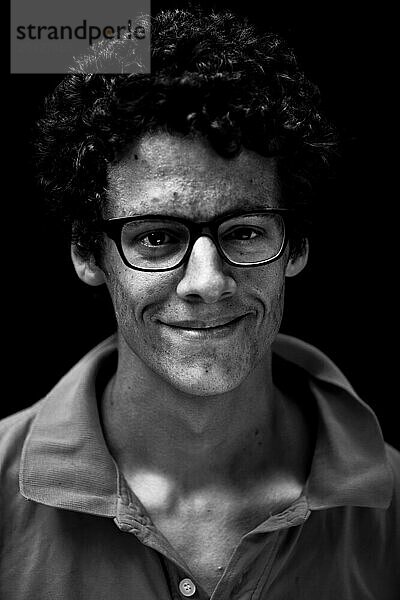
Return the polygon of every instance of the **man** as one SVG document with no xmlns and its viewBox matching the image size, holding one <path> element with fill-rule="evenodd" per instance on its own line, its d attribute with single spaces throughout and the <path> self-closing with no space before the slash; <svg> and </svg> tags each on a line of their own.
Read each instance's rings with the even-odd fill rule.
<svg viewBox="0 0 400 600">
<path fill-rule="evenodd" d="M 42 184 L 72 232 L 72 258 L 78 277 L 91 286 L 105 285 L 113 302 L 118 332 L 83 358 L 42 401 L 2 422 L 2 597 L 9 599 L 133 598 L 143 600 L 193 597 L 203 599 L 394 599 L 398 597 L 399 501 L 399 453 L 384 444 L 375 416 L 358 398 L 340 371 L 317 349 L 278 333 L 282 315 L 285 278 L 297 275 L 306 265 L 308 252 L 306 208 L 315 178 L 334 148 L 334 133 L 318 110 L 317 92 L 300 71 L 293 55 L 276 35 L 261 35 L 232 14 L 177 11 L 160 13 L 152 25 L 152 75 L 89 76 L 79 72 L 66 78 L 48 101 L 40 127 L 38 146 Z M 84 63 L 120 60 L 125 44 L 100 45 Z"/>
</svg>

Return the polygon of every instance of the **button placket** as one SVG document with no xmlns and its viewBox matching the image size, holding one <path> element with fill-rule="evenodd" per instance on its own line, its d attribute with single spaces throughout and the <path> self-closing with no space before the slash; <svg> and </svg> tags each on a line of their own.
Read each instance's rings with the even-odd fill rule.
<svg viewBox="0 0 400 600">
<path fill-rule="evenodd" d="M 234 585 L 232 589 L 232 593 L 233 595 L 237 595 L 240 591 L 245 577 L 245 575 L 243 572 L 239 577 L 237 581 Z"/>
</svg>

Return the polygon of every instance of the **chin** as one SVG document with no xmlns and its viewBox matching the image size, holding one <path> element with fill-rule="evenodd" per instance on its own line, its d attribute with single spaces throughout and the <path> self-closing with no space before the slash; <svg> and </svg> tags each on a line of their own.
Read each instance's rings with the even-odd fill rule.
<svg viewBox="0 0 400 600">
<path fill-rule="evenodd" d="M 243 365 L 239 366 L 234 370 L 232 366 L 228 369 L 218 368 L 218 366 L 214 365 L 209 367 L 203 366 L 190 367 L 184 366 L 181 370 L 167 373 L 163 373 L 163 377 L 169 381 L 170 385 L 181 392 L 190 396 L 209 397 L 221 395 L 230 392 L 239 387 L 248 376 L 247 369 L 243 369 Z"/>
</svg>

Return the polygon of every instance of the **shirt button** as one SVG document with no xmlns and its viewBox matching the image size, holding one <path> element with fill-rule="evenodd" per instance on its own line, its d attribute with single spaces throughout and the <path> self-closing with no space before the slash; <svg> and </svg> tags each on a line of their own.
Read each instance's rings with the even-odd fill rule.
<svg viewBox="0 0 400 600">
<path fill-rule="evenodd" d="M 179 589 L 183 596 L 188 597 L 190 597 L 194 595 L 196 591 L 196 587 L 192 580 L 188 578 L 184 578 L 186 579 L 181 580 L 179 584 Z"/>
</svg>

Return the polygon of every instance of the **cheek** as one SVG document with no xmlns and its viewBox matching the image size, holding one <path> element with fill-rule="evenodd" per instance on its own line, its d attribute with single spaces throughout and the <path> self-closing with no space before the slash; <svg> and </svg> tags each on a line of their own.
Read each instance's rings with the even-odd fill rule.
<svg viewBox="0 0 400 600">
<path fill-rule="evenodd" d="M 268 329 L 269 337 L 275 334 L 279 329 L 282 318 L 284 304 L 285 276 L 283 265 L 279 263 L 260 267 L 254 271 L 244 275 L 245 279 L 243 283 L 247 288 L 252 290 L 252 293 L 255 298 L 260 309 L 260 325 L 263 330 L 264 335 Z"/>
<path fill-rule="evenodd" d="M 273 337 L 278 333 L 281 323 L 283 314 L 284 304 L 284 296 L 285 284 L 284 279 L 282 283 L 277 292 L 271 300 L 269 307 L 269 319 L 271 323 L 271 333 Z"/>
<path fill-rule="evenodd" d="M 117 267 L 113 266 L 107 270 L 106 282 L 109 293 L 111 297 L 118 325 L 122 328 L 127 325 L 131 328 L 133 322 L 140 324 L 147 314 L 151 313 L 152 308 L 162 301 L 164 302 L 170 293 L 172 282 L 170 281 L 171 277 L 160 276 L 159 274 L 142 272 L 122 267 Z"/>
<path fill-rule="evenodd" d="M 240 283 L 243 290 L 248 290 L 262 302 L 266 308 L 274 305 L 278 302 L 282 301 L 284 295 L 285 283 L 285 273 L 283 267 L 279 264 L 271 263 L 273 264 L 246 270 L 242 275 Z"/>
</svg>

